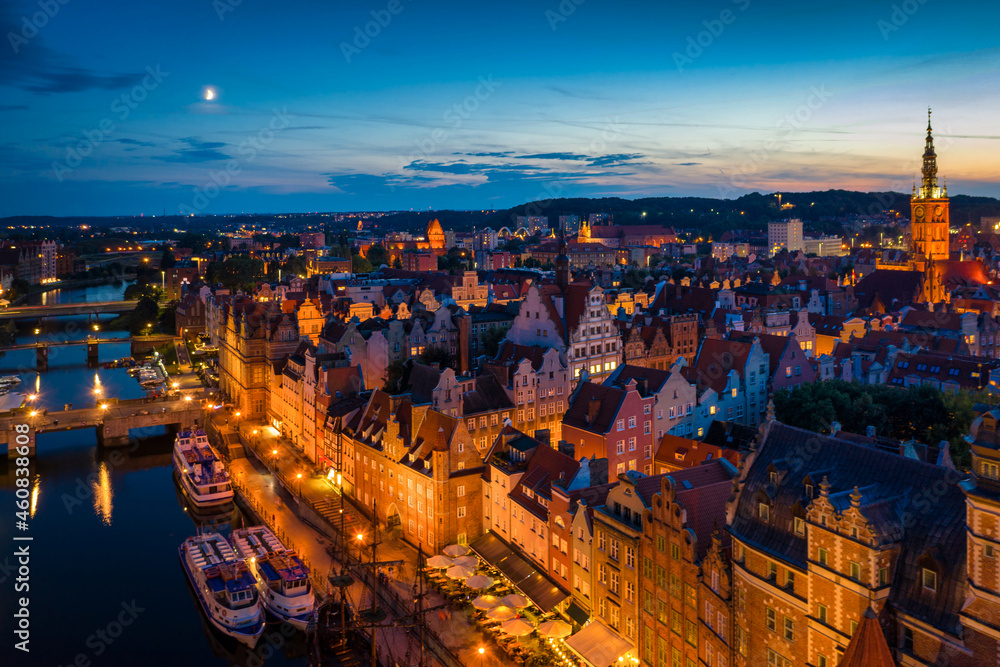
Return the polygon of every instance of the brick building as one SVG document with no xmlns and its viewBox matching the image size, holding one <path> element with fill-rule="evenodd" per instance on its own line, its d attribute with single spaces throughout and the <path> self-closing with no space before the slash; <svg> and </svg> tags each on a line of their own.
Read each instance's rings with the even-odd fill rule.
<svg viewBox="0 0 1000 667">
<path fill-rule="evenodd" d="M 630 470 L 651 473 L 654 455 L 653 410 L 655 399 L 645 388 L 640 389 L 635 379 L 631 379 L 625 386 L 597 385 L 590 382 L 580 382 L 563 419 L 562 430 L 563 439 L 575 443 L 577 456 L 608 459 L 611 475 L 618 475 Z"/>
</svg>

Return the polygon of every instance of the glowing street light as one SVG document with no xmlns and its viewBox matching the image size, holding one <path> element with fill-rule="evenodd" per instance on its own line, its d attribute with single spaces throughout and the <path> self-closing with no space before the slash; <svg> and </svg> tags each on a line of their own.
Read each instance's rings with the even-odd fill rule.
<svg viewBox="0 0 1000 667">
<path fill-rule="evenodd" d="M 298 487 L 298 492 L 301 497 L 301 485 L 302 473 L 297 473 Z"/>
<path fill-rule="evenodd" d="M 189 395 L 188 395 L 183 399 L 187 402 L 190 402 L 192 399 L 193 398 Z"/>
</svg>

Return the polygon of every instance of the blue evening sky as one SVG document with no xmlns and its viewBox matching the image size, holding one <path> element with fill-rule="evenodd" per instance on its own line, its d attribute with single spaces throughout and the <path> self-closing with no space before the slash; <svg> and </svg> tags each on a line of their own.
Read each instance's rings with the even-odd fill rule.
<svg viewBox="0 0 1000 667">
<path fill-rule="evenodd" d="M 999 195 L 1000 3 L 931 0 L 896 2 L 717 0 L 702 2 L 571 0 L 436 2 L 429 0 L 285 0 L 64 0 L 0 1 L 0 214 L 147 214 L 504 207 L 552 196 L 701 196 L 733 198 L 747 192 L 839 188 L 908 190 L 919 170 L 927 106 L 933 106 L 939 164 L 952 193 Z"/>
</svg>

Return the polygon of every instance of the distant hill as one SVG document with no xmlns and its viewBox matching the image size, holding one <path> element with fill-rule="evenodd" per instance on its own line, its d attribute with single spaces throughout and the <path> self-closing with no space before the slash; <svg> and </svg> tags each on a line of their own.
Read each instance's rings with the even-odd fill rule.
<svg viewBox="0 0 1000 667">
<path fill-rule="evenodd" d="M 492 211 L 408 211 L 389 214 L 377 220 L 379 231 L 396 230 L 423 231 L 432 219 L 438 218 L 445 230 L 470 231 L 474 228 L 515 227 L 517 215 L 545 215 L 556 226 L 560 215 L 579 215 L 582 219 L 591 213 L 611 213 L 617 224 L 660 224 L 685 229 L 697 228 L 713 235 L 735 228 L 765 228 L 768 221 L 792 217 L 802 218 L 809 230 L 834 233 L 841 230 L 837 218 L 883 214 L 896 215 L 901 221 L 909 218 L 909 193 L 829 190 L 820 192 L 751 193 L 734 200 L 692 197 L 655 197 L 630 200 L 622 198 L 564 198 L 524 203 L 509 209 Z M 157 231 L 220 229 L 233 224 L 274 221 L 274 214 L 172 217 L 142 218 L 142 225 L 153 233 Z M 1000 199 L 957 195 L 951 198 L 951 226 L 978 225 L 980 217 L 1000 216 Z M 58 218 L 45 216 L 0 218 L 3 226 L 27 225 L 65 227 L 85 224 L 97 227 L 135 226 L 140 219 L 130 216 L 93 218 L 89 217 Z M 321 214 L 281 214 L 281 225 L 293 228 L 300 224 L 326 224 L 332 234 L 352 225 L 335 225 Z M 783 204 L 793 204 L 792 208 L 778 210 L 778 193 Z"/>
</svg>

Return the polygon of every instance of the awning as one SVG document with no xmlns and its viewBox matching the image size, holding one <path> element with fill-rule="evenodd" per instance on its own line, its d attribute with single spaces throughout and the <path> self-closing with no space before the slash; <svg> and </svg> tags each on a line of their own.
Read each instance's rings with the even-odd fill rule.
<svg viewBox="0 0 1000 667">
<path fill-rule="evenodd" d="M 486 533 L 469 544 L 470 548 L 486 561 L 502 572 L 510 582 L 544 612 L 548 612 L 570 596 L 553 582 L 537 570 L 533 564 L 513 550 L 493 533 Z"/>
<path fill-rule="evenodd" d="M 494 566 L 507 556 L 512 554 L 512 550 L 501 540 L 492 533 L 486 533 L 473 541 L 468 546 L 487 562 Z"/>
<path fill-rule="evenodd" d="M 564 644 L 583 659 L 586 663 L 595 667 L 608 667 L 619 664 L 619 658 L 627 654 L 632 648 L 632 644 L 620 636 L 599 620 L 595 620 L 579 632 L 564 640 Z"/>
<path fill-rule="evenodd" d="M 567 610 L 567 614 L 572 621 L 581 626 L 585 625 L 589 619 L 589 614 L 574 601 L 569 606 Z"/>
</svg>

